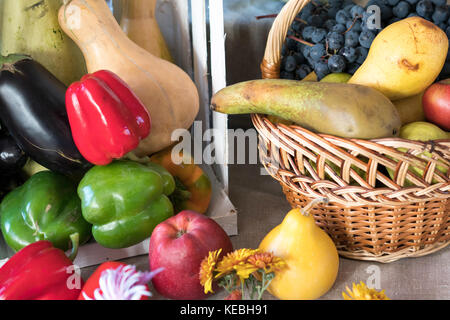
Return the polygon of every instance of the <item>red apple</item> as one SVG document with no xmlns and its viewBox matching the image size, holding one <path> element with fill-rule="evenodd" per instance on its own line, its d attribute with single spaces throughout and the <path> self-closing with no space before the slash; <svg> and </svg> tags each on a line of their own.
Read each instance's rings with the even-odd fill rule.
<svg viewBox="0 0 450 320">
<path fill-rule="evenodd" d="M 443 130 L 450 131 L 450 79 L 446 79 L 436 83 L 432 84 L 425 92 L 423 96 L 423 105 L 425 116 L 427 120 L 442 128 Z"/>
<path fill-rule="evenodd" d="M 200 265 L 202 261 L 208 254 L 211 251 L 222 249 L 222 255 L 226 254 L 232 251 L 233 247 L 229 237 L 219 224 L 213 220 L 201 214 L 191 211 L 181 211 L 181 212 L 159 224 L 154 230 L 151 236 L 149 251 L 149 261 L 151 270 L 155 270 L 162 267 L 165 270 L 155 276 L 152 280 L 154 288 L 162 295 L 167 298 L 181 300 L 198 300 L 207 297 L 204 293 L 204 289 L 200 283 L 199 277 Z"/>
</svg>

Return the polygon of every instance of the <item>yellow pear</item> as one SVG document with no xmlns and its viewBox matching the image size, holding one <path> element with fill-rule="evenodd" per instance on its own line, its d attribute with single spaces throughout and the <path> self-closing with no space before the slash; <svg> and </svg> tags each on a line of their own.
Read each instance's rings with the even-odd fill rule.
<svg viewBox="0 0 450 320">
<path fill-rule="evenodd" d="M 410 17 L 391 24 L 381 31 L 374 40 L 365 61 L 348 82 L 373 87 L 392 100 L 396 100 L 419 94 L 432 84 L 441 71 L 446 59 L 448 48 L 448 40 L 446 34 L 438 27 L 432 23 L 420 17 Z"/>
<path fill-rule="evenodd" d="M 302 81 L 307 81 L 316 82 L 317 80 L 317 76 L 314 71 L 310 73 L 307 76 L 301 80 Z"/>
<path fill-rule="evenodd" d="M 287 214 L 282 222 L 266 235 L 259 247 L 263 251 L 270 252 L 286 261 L 287 267 L 277 272 L 268 289 L 271 294 L 282 300 L 310 300 L 319 298 L 327 292 L 333 285 L 337 277 L 339 265 L 339 257 L 336 247 L 330 237 L 316 225 L 313 216 L 307 213 L 315 204 L 324 199 L 316 199 L 303 209 L 295 208 Z"/>
</svg>

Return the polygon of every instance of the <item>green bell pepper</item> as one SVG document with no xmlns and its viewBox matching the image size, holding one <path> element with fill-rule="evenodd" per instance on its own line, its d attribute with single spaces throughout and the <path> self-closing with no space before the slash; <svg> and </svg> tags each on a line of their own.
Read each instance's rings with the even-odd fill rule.
<svg viewBox="0 0 450 320">
<path fill-rule="evenodd" d="M 81 202 L 77 194 L 77 187 L 70 179 L 60 174 L 49 171 L 43 171 L 35 174 L 22 185 L 9 193 L 3 200 L 0 206 L 0 223 L 3 236 L 7 244 L 13 249 L 17 251 L 30 244 L 42 240 L 49 240 L 56 247 L 63 250 L 68 250 L 71 246 L 71 235 L 78 234 L 80 244 L 87 242 L 91 236 L 91 225 L 82 217 L 81 208 Z"/>
<path fill-rule="evenodd" d="M 95 166 L 88 171 L 78 186 L 78 194 L 81 199 L 82 207 L 82 213 L 85 219 L 93 225 L 92 230 L 93 236 L 98 243 L 105 247 L 112 248 L 124 248 L 138 243 L 149 237 L 156 226 L 160 223 L 173 215 L 173 208 L 172 204 L 167 196 L 175 189 L 175 183 L 171 175 L 165 172 L 165 168 L 152 166 L 130 161 L 119 160 L 105 166 Z"/>
<path fill-rule="evenodd" d="M 163 193 L 168 196 L 172 194 L 175 191 L 176 187 L 176 182 L 174 178 L 165 168 L 158 164 L 150 162 L 146 162 L 148 163 L 145 163 L 145 166 L 155 171 L 159 174 L 160 174 L 163 180 Z"/>
</svg>

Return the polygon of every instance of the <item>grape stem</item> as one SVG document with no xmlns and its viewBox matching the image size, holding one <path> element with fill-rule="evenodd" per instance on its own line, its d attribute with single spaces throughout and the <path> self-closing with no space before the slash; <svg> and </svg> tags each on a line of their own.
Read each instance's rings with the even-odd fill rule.
<svg viewBox="0 0 450 320">
<path fill-rule="evenodd" d="M 289 35 L 291 36 L 287 36 L 287 38 L 294 40 L 301 43 L 312 47 L 313 46 L 315 45 L 311 43 L 299 38 Z"/>
<path fill-rule="evenodd" d="M 294 20 L 305 24 L 307 25 L 308 23 L 304 20 L 297 17 L 295 17 Z"/>
<path fill-rule="evenodd" d="M 256 18 L 257 20 L 267 18 L 275 18 L 279 15 L 277 14 L 270 14 L 266 15 L 256 16 Z"/>
<path fill-rule="evenodd" d="M 352 24 L 351 25 L 343 34 L 344 34 L 351 30 L 358 19 L 362 17 L 363 16 L 357 15 L 353 20 Z"/>
</svg>

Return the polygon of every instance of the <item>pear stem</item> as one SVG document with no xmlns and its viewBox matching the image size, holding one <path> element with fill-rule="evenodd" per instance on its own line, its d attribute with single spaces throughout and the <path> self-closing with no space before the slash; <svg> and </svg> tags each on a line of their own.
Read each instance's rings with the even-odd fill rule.
<svg viewBox="0 0 450 320">
<path fill-rule="evenodd" d="M 328 204 L 329 203 L 329 199 L 325 197 L 321 198 L 317 198 L 312 201 L 309 203 L 304 207 L 300 209 L 301 214 L 306 217 L 309 216 L 309 211 L 315 206 L 320 203 Z"/>
</svg>

